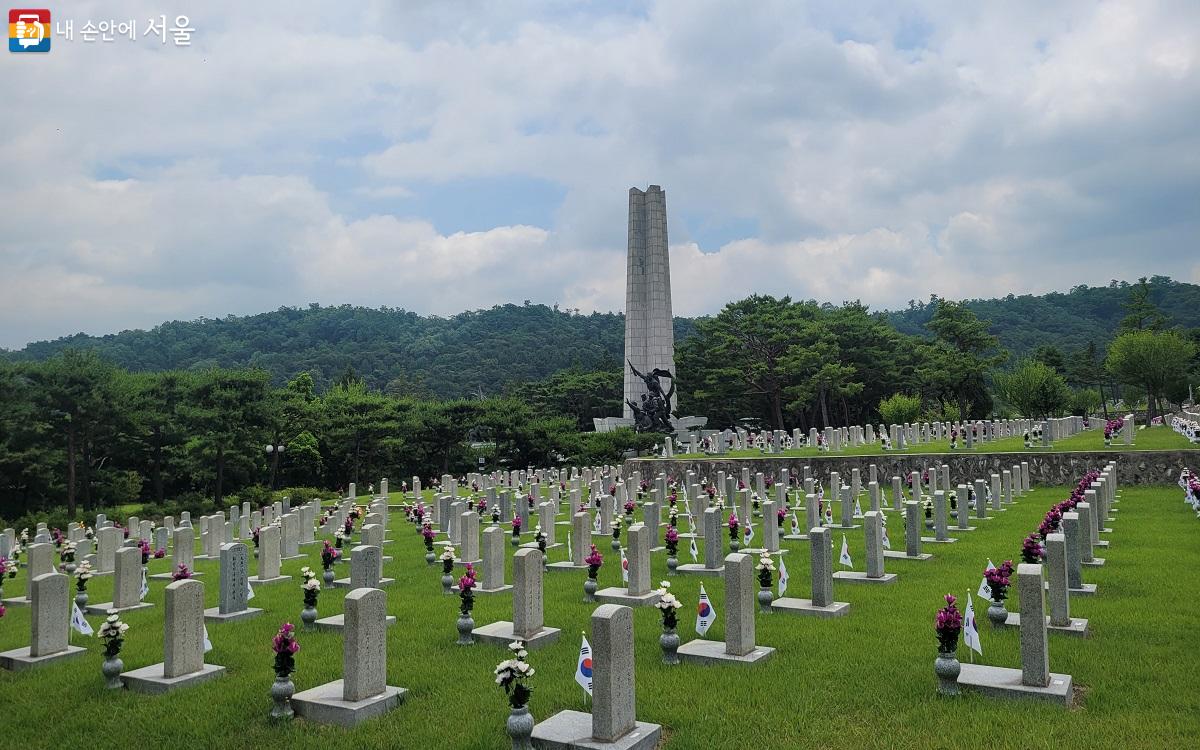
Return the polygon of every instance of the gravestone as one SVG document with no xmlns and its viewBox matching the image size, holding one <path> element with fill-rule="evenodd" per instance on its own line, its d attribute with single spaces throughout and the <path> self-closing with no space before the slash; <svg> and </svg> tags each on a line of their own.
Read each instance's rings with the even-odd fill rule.
<svg viewBox="0 0 1200 750">
<path fill-rule="evenodd" d="M 488 527 L 482 531 L 483 538 L 482 567 L 482 579 L 476 589 L 476 593 L 497 593 L 511 590 L 513 586 L 505 584 L 505 546 L 507 542 L 507 535 L 504 529 L 497 527 Z"/>
<path fill-rule="evenodd" d="M 1066 562 L 1068 587 L 1070 594 L 1078 596 L 1094 595 L 1097 590 L 1097 585 L 1084 583 L 1082 579 L 1082 569 L 1081 550 L 1082 536 L 1087 531 L 1081 528 L 1079 514 L 1075 512 L 1068 512 L 1063 514 L 1061 524 L 1062 532 L 1065 538 L 1066 548 Z"/>
<path fill-rule="evenodd" d="M 216 678 L 225 672 L 224 666 L 204 664 L 204 586 L 197 580 L 186 579 L 169 583 L 164 590 L 164 662 L 122 673 L 121 677 L 128 689 L 138 692 L 156 694 L 168 692 L 182 687 L 195 685 Z"/>
<path fill-rule="evenodd" d="M 633 612 L 629 607 L 603 603 L 592 615 L 592 710 L 590 714 L 571 710 L 562 711 L 535 725 L 532 737 L 534 746 L 542 750 L 573 750 L 577 748 L 609 748 L 625 750 L 652 750 L 661 740 L 661 726 L 636 721 Z"/>
<path fill-rule="evenodd" d="M 904 502 L 905 509 L 905 552 L 885 550 L 883 554 L 886 558 L 922 561 L 931 559 L 933 555 L 921 552 L 921 543 L 922 539 L 920 531 L 923 526 L 923 515 L 920 504 L 915 501 L 908 501 Z"/>
<path fill-rule="evenodd" d="M 54 546 L 50 543 L 33 543 L 26 548 L 26 563 L 27 582 L 44 575 L 55 572 L 53 559 L 54 553 Z M 2 601 L 5 606 L 28 606 L 32 604 L 32 598 L 27 594 L 26 596 L 10 598 Z"/>
<path fill-rule="evenodd" d="M 866 572 L 838 570 L 832 574 L 833 579 L 854 583 L 893 583 L 897 576 L 893 573 L 886 573 L 884 567 L 883 528 L 884 518 L 882 512 L 870 511 L 864 514 L 864 529 L 866 556 Z"/>
<path fill-rule="evenodd" d="M 976 518 L 980 520 L 985 520 L 988 518 L 987 511 L 987 499 L 985 489 L 985 481 L 977 478 L 974 482 Z"/>
<path fill-rule="evenodd" d="M 194 531 L 191 526 L 181 526 L 175 528 L 172 534 L 173 539 L 172 544 L 173 548 L 172 571 L 167 573 L 161 573 L 150 576 L 151 579 L 171 580 L 174 572 L 181 565 L 185 565 L 194 577 L 202 574 L 194 571 Z"/>
<path fill-rule="evenodd" d="M 141 551 L 135 547 L 123 547 L 117 550 L 112 601 L 88 606 L 86 610 L 87 614 L 108 615 L 108 610 L 115 609 L 122 612 L 153 607 L 152 603 L 142 602 L 141 594 L 143 567 L 141 563 Z"/>
<path fill-rule="evenodd" d="M 563 571 L 586 569 L 587 565 L 583 561 L 590 551 L 592 528 L 592 516 L 587 512 L 577 512 L 572 517 L 572 532 L 570 553 L 571 561 L 562 561 L 549 564 L 548 569 L 552 571 L 556 570 Z"/>
<path fill-rule="evenodd" d="M 680 646 L 677 652 L 681 660 L 704 664 L 730 661 L 751 664 L 768 658 L 775 653 L 775 648 L 755 645 L 755 599 L 757 587 L 754 574 L 755 556 L 737 553 L 727 555 L 723 564 L 725 580 L 725 642 L 694 639 Z"/>
<path fill-rule="evenodd" d="M 722 537 L 724 526 L 722 519 L 722 511 L 715 507 L 706 508 L 703 515 L 704 541 L 704 564 L 691 563 L 678 566 L 677 572 L 682 573 L 714 576 L 721 575 L 723 568 L 721 561 L 721 554 L 723 547 Z"/>
<path fill-rule="evenodd" d="M 262 614 L 262 609 L 248 607 L 248 554 L 246 546 L 239 542 L 222 544 L 220 552 L 219 607 L 204 609 L 204 620 L 215 622 L 232 622 L 250 618 Z"/>
<path fill-rule="evenodd" d="M 957 507 L 957 531 L 972 531 L 975 527 L 970 526 L 969 490 L 967 485 L 963 484 L 959 484 L 956 489 Z"/>
<path fill-rule="evenodd" d="M 962 664 L 958 682 L 961 688 L 978 692 L 988 697 L 1006 698 L 1039 699 L 1069 707 L 1072 700 L 1072 679 L 1070 675 L 1058 674 L 1049 672 L 1047 625 L 1043 595 L 1042 565 L 1021 563 L 1017 567 L 1016 577 L 1020 610 L 1020 640 L 1021 670 L 976 664 Z"/>
<path fill-rule="evenodd" d="M 545 627 L 543 617 L 543 562 L 541 553 L 538 549 L 521 548 L 513 556 L 513 620 L 496 622 L 474 629 L 473 634 L 477 640 L 504 646 L 516 640 L 526 641 L 527 648 L 533 649 L 552 644 L 557 641 L 561 633 L 560 629 Z"/>
<path fill-rule="evenodd" d="M 1067 584 L 1066 537 L 1061 533 L 1048 534 L 1045 540 L 1045 569 L 1047 581 L 1047 596 L 1050 612 L 1047 628 L 1051 631 L 1086 637 L 1088 631 L 1088 620 L 1070 617 L 1069 594 Z M 1015 622 L 1006 622 L 1006 625 L 1019 625 L 1019 619 Z M 1013 618 L 1020 615 L 1010 615 L 1009 620 Z"/>
<path fill-rule="evenodd" d="M 953 543 L 958 540 L 948 537 L 948 503 L 945 490 L 934 490 L 933 497 L 935 538 L 923 538 L 922 541 L 936 543 Z"/>
<path fill-rule="evenodd" d="M 299 550 L 299 534 L 300 518 L 296 513 L 286 513 L 281 518 L 281 560 L 297 559 L 301 557 Z"/>
<path fill-rule="evenodd" d="M 831 529 L 817 527 L 809 531 L 811 587 L 811 599 L 784 597 L 775 600 L 772 605 L 773 610 L 794 614 L 815 616 L 824 618 L 839 617 L 849 613 L 849 603 L 833 601 L 833 574 Z"/>
<path fill-rule="evenodd" d="M 85 648 L 69 645 L 69 629 L 68 624 L 70 620 L 69 577 L 59 573 L 49 572 L 31 578 L 29 584 L 29 596 L 31 611 L 31 629 L 30 646 L 18 648 L 0 653 L 0 668 L 12 671 L 22 671 L 80 655 L 86 652 Z"/>
<path fill-rule="evenodd" d="M 458 525 L 460 538 L 458 562 L 476 564 L 480 563 L 479 547 L 480 521 L 479 514 L 473 510 L 461 513 Z"/>
<path fill-rule="evenodd" d="M 386 631 L 388 619 L 386 612 L 386 593 L 380 589 L 358 588 L 348 593 L 344 600 L 343 657 L 343 678 L 296 694 L 290 699 L 296 715 L 312 722 L 350 727 L 394 709 L 403 702 L 407 694 L 407 689 L 387 685 L 386 676 L 387 654 Z"/>
<path fill-rule="evenodd" d="M 624 587 L 607 587 L 596 592 L 595 597 L 600 602 L 631 606 L 652 605 L 658 602 L 660 595 L 651 589 L 651 555 L 650 548 L 654 532 L 642 523 L 631 525 L 627 531 L 629 548 L 627 553 L 629 566 L 629 583 Z"/>
<path fill-rule="evenodd" d="M 288 580 L 292 577 L 280 574 L 281 561 L 280 548 L 280 526 L 273 525 L 261 527 L 259 535 L 258 560 L 257 575 L 249 580 L 252 585 L 268 584 Z"/>
<path fill-rule="evenodd" d="M 1081 565 L 1089 567 L 1099 567 L 1105 565 L 1105 559 L 1094 557 L 1094 546 L 1098 539 L 1098 530 L 1095 525 L 1095 515 L 1092 511 L 1094 506 L 1089 502 L 1079 502 L 1076 507 L 1076 511 L 1080 519 L 1080 533 Z M 1096 492 L 1089 490 L 1085 492 L 1085 497 L 1094 497 Z"/>
<path fill-rule="evenodd" d="M 97 573 L 102 574 L 111 574 L 115 569 L 115 559 L 116 551 L 120 547 L 122 539 L 122 531 L 110 526 L 100 529 L 96 532 L 97 540 Z"/>
</svg>

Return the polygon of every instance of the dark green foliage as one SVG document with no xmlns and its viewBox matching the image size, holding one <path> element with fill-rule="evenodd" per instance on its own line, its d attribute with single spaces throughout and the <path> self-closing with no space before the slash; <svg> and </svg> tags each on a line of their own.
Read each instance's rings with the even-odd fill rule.
<svg viewBox="0 0 1200 750">
<path fill-rule="evenodd" d="M 1116 334 L 1122 322 L 1129 314 L 1131 290 L 1138 285 L 1114 280 L 1106 287 L 1075 286 L 1069 293 L 1052 292 L 1044 295 L 1011 295 L 997 299 L 971 299 L 965 303 L 978 317 L 990 321 L 992 334 L 999 338 L 1002 346 L 1018 358 L 1031 353 L 1040 345 L 1049 344 L 1065 352 L 1084 351 L 1090 342 L 1103 349 Z M 1146 284 L 1148 300 L 1174 324 L 1187 328 L 1200 327 L 1200 285 L 1178 282 L 1162 276 L 1152 276 Z M 908 309 L 886 313 L 888 320 L 902 333 L 920 336 L 930 336 L 925 326 L 933 314 L 938 299 L 932 298 L 928 303 L 910 302 Z"/>
<path fill-rule="evenodd" d="M 541 305 L 506 305 L 445 318 L 421 316 L 395 308 L 370 309 L 352 306 L 289 308 L 252 316 L 167 322 L 149 330 L 133 330 L 97 338 L 80 334 L 48 342 L 38 342 L 7 356 L 22 361 L 42 361 L 68 348 L 93 349 L 112 364 L 132 371 L 193 370 L 254 367 L 269 372 L 271 384 L 280 385 L 300 373 L 309 373 L 318 392 L 357 379 L 373 391 L 418 398 L 473 398 L 498 394 L 506 384 L 539 380 L 573 367 L 585 372 L 619 363 L 623 354 L 624 317 L 613 313 L 576 314 Z M 691 321 L 676 319 L 676 338 L 681 339 L 692 333 Z"/>
</svg>

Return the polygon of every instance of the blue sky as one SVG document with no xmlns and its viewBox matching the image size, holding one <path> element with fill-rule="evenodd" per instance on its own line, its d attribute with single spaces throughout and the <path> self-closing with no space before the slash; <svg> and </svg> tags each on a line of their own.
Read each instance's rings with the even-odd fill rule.
<svg viewBox="0 0 1200 750">
<path fill-rule="evenodd" d="M 1200 5 L 1194 2 L 704 2 L 363 2 L 335 10 L 321 3 L 180 3 L 169 8 L 153 0 L 51 7 L 56 19 L 75 21 L 76 39 L 55 38 L 48 55 L 6 55 L 0 80 L 5 167 L 0 173 L 6 227 L 0 237 L 0 348 L 80 332 L 100 334 L 177 319 L 243 314 L 306 303 L 384 305 L 441 315 L 525 299 L 585 310 L 620 310 L 623 303 L 626 191 L 659 183 L 667 191 L 675 312 L 698 316 L 754 292 L 892 308 L 934 294 L 955 298 L 1034 293 L 1158 273 L 1200 283 L 1200 60 Z M 78 31 L 87 20 L 158 17 L 186 13 L 196 31 L 188 48 L 150 38 L 84 43 Z"/>
</svg>

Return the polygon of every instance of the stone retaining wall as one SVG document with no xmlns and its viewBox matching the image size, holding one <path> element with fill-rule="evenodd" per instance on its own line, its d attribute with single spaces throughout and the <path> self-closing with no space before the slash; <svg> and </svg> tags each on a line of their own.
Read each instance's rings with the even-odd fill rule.
<svg viewBox="0 0 1200 750">
<path fill-rule="evenodd" d="M 1200 471 L 1200 448 L 1162 451 L 1028 452 L 991 453 L 962 451 L 936 454 L 894 453 L 870 456 L 854 456 L 778 457 L 682 459 L 631 459 L 624 462 L 622 472 L 625 477 L 640 469 L 644 480 L 665 471 L 668 476 L 682 476 L 688 471 L 715 480 L 718 471 L 737 474 L 747 465 L 753 473 L 760 471 L 769 476 L 777 476 L 780 468 L 788 468 L 794 476 L 802 476 L 802 466 L 811 466 L 814 474 L 824 475 L 837 470 L 845 478 L 855 466 L 860 469 L 865 485 L 869 464 L 876 463 L 881 484 L 890 488 L 890 477 L 944 463 L 949 466 L 952 483 L 965 483 L 1023 462 L 1029 462 L 1031 479 L 1034 485 L 1051 486 L 1072 485 L 1089 469 L 1102 467 L 1109 461 L 1116 461 L 1119 484 L 1148 485 L 1176 483 L 1181 469 L 1186 466 Z"/>
</svg>

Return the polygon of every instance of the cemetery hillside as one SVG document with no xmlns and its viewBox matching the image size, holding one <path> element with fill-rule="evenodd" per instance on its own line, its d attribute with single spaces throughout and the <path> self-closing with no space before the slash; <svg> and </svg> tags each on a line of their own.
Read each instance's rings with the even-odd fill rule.
<svg viewBox="0 0 1200 750">
<path fill-rule="evenodd" d="M 682 1 L 467 3 L 241 3 L 233 13 L 197 2 L 155 9 L 116 0 L 108 7 L 10 8 L 0 118 L 13 134 L 0 179 L 6 218 L 0 252 L 0 738 L 11 749 L 432 750 L 1200 750 L 1200 66 L 1200 3 L 1158 0 L 1032 3 Z"/>
</svg>

